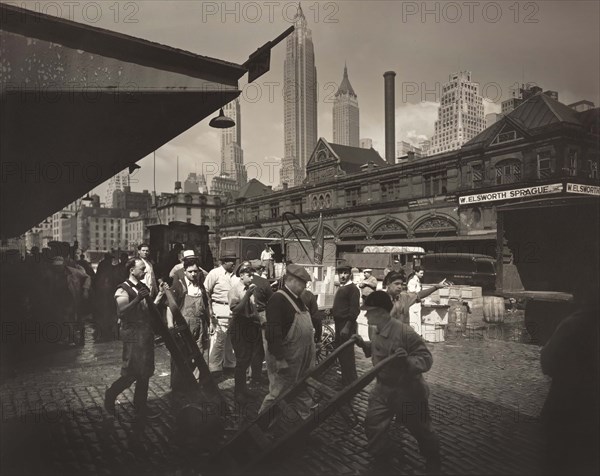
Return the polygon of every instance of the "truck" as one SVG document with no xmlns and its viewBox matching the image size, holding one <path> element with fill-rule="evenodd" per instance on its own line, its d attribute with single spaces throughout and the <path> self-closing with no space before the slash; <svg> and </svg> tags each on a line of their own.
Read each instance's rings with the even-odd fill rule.
<svg viewBox="0 0 600 476">
<path fill-rule="evenodd" d="M 311 242 L 307 239 L 302 239 L 300 243 L 295 239 L 284 239 L 283 242 L 280 238 L 232 236 L 220 238 L 220 254 L 223 255 L 227 254 L 236 256 L 239 260 L 246 260 L 250 261 L 254 264 L 259 264 L 262 251 L 265 249 L 265 244 L 268 244 L 274 252 L 274 260 L 276 264 L 276 274 L 281 270 L 281 265 L 277 266 L 284 261 L 305 265 L 310 265 L 314 263 L 314 254 Z M 330 242 L 326 242 L 324 248 L 323 267 L 331 266 L 335 266 L 336 260 L 336 245 Z"/>
<path fill-rule="evenodd" d="M 408 276 L 412 270 L 414 266 L 419 264 L 420 257 L 424 255 L 425 251 L 422 247 L 412 246 L 366 246 L 362 252 L 341 252 L 339 258 L 339 262 L 360 269 L 372 269 L 372 275 L 381 281 L 389 270 L 402 271 Z"/>
</svg>

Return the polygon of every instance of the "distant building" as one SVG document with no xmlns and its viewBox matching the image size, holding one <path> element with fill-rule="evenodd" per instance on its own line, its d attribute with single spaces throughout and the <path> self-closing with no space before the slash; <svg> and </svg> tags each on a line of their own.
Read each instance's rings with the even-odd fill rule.
<svg viewBox="0 0 600 476">
<path fill-rule="evenodd" d="M 399 158 L 408 156 L 410 151 L 412 159 L 417 159 L 422 157 L 422 151 L 420 148 L 413 145 L 405 141 L 398 141 L 397 146 L 396 157 Z"/>
<path fill-rule="evenodd" d="M 349 80 L 346 65 L 345 67 L 342 81 L 335 95 L 333 107 L 333 143 L 355 147 L 359 147 L 359 110 L 357 96 L 352 87 Z"/>
<path fill-rule="evenodd" d="M 363 148 L 369 149 L 373 147 L 373 140 L 370 138 L 362 138 L 364 139 L 360 139 L 360 147 Z"/>
<path fill-rule="evenodd" d="M 490 113 L 485 116 L 486 129 L 488 127 L 489 127 L 496 122 L 502 117 L 501 114 L 497 113 Z"/>
<path fill-rule="evenodd" d="M 148 190 L 143 190 L 143 192 L 132 192 L 130 186 L 125 186 L 123 190 L 115 190 L 113 193 L 112 208 L 118 208 L 127 211 L 136 211 L 142 214 L 148 213 L 152 204 L 152 197 Z"/>
<path fill-rule="evenodd" d="M 429 155 L 437 154 L 458 149 L 465 143 L 474 137 L 485 129 L 485 123 L 483 101 L 479 91 L 479 83 L 471 81 L 471 72 L 465 71 L 452 74 L 448 82 L 443 85 L 442 90 L 441 103 L 439 109 L 438 118 L 435 122 L 435 127 Z"/>
<path fill-rule="evenodd" d="M 569 107 L 570 107 L 578 112 L 581 112 L 596 108 L 593 102 L 586 100 L 581 100 L 576 102 L 569 105 Z"/>
<path fill-rule="evenodd" d="M 105 206 L 109 208 L 113 206 L 113 196 L 114 192 L 119 190 L 122 191 L 126 186 L 130 186 L 130 179 L 129 174 L 127 169 L 125 169 L 113 176 L 108 182 L 108 187 L 106 192 L 105 201 Z"/>
<path fill-rule="evenodd" d="M 233 177 L 225 173 L 221 173 L 223 174 L 213 177 L 211 185 L 210 193 L 214 195 L 225 196 L 236 196 L 240 188 L 237 180 Z"/>
<path fill-rule="evenodd" d="M 216 253 L 218 249 L 214 232 L 220 221 L 220 217 L 217 211 L 222 202 L 220 197 L 213 195 L 209 195 L 198 193 L 188 193 L 181 192 L 177 193 L 164 193 L 157 197 L 157 216 L 160 223 L 167 224 L 172 221 L 176 221 L 185 222 L 197 225 L 205 225 L 209 227 L 209 244 L 213 253 Z"/>
<path fill-rule="evenodd" d="M 522 84 L 517 93 L 513 92 L 513 97 L 501 102 L 501 111 L 502 115 L 506 115 L 515 109 L 526 100 L 543 91 L 542 88 L 532 83 Z M 559 95 L 557 91 L 548 90 L 543 93 L 555 101 L 559 101 Z"/>
<path fill-rule="evenodd" d="M 237 190 L 247 182 L 247 172 L 244 164 L 243 153 L 241 142 L 242 138 L 241 129 L 242 122 L 239 98 L 229 103 L 224 107 L 224 114 L 235 121 L 235 126 L 221 130 L 221 166 L 220 175 L 226 174 L 237 182 Z"/>
<path fill-rule="evenodd" d="M 286 54 L 284 62 L 284 154 L 280 176 L 280 183 L 287 183 L 291 186 L 300 185 L 305 177 L 306 165 L 317 142 L 317 71 L 315 65 L 315 57 L 311 31 L 307 25 L 307 21 L 300 6 L 294 20 L 295 30 L 286 38 Z"/>
<path fill-rule="evenodd" d="M 204 175 L 195 173 L 190 173 L 186 179 L 183 184 L 183 193 L 208 193 L 208 189 Z"/>
<path fill-rule="evenodd" d="M 523 101 L 523 99 L 519 97 L 514 97 L 509 99 L 501 102 L 501 113 L 502 115 L 506 115 L 518 107 Z"/>
<path fill-rule="evenodd" d="M 143 216 L 128 218 L 126 226 L 128 245 L 129 250 L 135 250 L 137 246 L 143 243 L 148 243 L 150 240 L 149 226 L 157 224 L 158 222 L 155 209 L 151 211 L 151 216 Z"/>
<path fill-rule="evenodd" d="M 424 139 L 426 140 L 422 140 L 419 144 L 419 148 L 421 149 L 422 157 L 425 157 L 429 155 L 429 151 L 431 146 L 431 141 L 428 139 Z"/>
</svg>

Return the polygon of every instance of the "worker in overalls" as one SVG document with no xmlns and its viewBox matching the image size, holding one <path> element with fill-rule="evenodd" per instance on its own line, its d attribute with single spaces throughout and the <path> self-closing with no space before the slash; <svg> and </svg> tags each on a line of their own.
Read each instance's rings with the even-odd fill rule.
<svg viewBox="0 0 600 476">
<path fill-rule="evenodd" d="M 175 279 L 171 289 L 179 310 L 184 318 L 205 360 L 208 361 L 210 313 L 208 295 L 203 285 L 204 277 L 197 258 L 190 257 L 183 260 L 183 267 L 184 275 L 182 279 Z M 171 358 L 171 387 L 173 391 L 186 390 L 185 380 Z M 167 324 L 170 329 L 174 326 L 172 311 L 167 306 Z"/>
<path fill-rule="evenodd" d="M 304 267 L 294 264 L 289 264 L 286 268 L 284 284 L 268 301 L 266 309 L 266 317 L 267 321 L 265 335 L 267 345 L 266 354 L 267 368 L 269 379 L 269 392 L 262 404 L 261 411 L 268 407 L 279 395 L 297 382 L 301 376 L 314 367 L 315 355 L 314 328 L 311 319 L 311 315 L 300 297 L 311 277 Z M 312 398 L 304 392 L 299 397 L 300 403 L 295 410 L 301 417 L 306 418 L 310 415 L 310 408 L 313 404 Z"/>
</svg>

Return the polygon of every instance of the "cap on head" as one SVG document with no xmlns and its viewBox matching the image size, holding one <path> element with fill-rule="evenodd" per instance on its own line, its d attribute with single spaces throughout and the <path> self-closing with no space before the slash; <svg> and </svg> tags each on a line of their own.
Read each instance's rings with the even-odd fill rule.
<svg viewBox="0 0 600 476">
<path fill-rule="evenodd" d="M 297 278 L 305 282 L 311 281 L 311 277 L 304 267 L 296 264 L 290 264 L 286 266 L 286 274 Z"/>
<path fill-rule="evenodd" d="M 390 296 L 386 292 L 382 291 L 375 291 L 366 297 L 364 303 L 361 307 L 362 310 L 383 309 L 389 312 L 393 309 L 393 304 Z"/>
<path fill-rule="evenodd" d="M 235 255 L 231 254 L 227 254 L 222 256 L 221 255 L 220 261 L 223 262 L 234 262 L 238 259 L 237 258 Z"/>
<path fill-rule="evenodd" d="M 372 269 L 368 268 L 367 268 L 363 270 L 363 272 L 367 272 L 372 273 Z"/>
<path fill-rule="evenodd" d="M 243 266 L 243 265 L 239 267 L 238 268 L 235 274 L 236 274 L 237 277 L 241 277 L 239 276 L 244 273 L 248 273 L 252 275 L 255 271 L 254 268 L 253 268 L 249 266 Z"/>
<path fill-rule="evenodd" d="M 196 257 L 195 251 L 191 249 L 189 249 L 183 251 L 183 256 L 184 260 L 185 258 Z"/>
<path fill-rule="evenodd" d="M 346 264 L 341 264 L 343 265 L 338 265 L 336 269 L 337 273 L 346 272 L 351 273 L 352 268 L 351 266 Z"/>
</svg>

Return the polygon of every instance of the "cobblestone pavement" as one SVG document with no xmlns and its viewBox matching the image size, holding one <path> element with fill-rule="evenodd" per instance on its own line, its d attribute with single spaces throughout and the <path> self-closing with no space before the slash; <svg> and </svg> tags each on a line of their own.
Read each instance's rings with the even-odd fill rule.
<svg viewBox="0 0 600 476">
<path fill-rule="evenodd" d="M 157 348 L 155 376 L 151 379 L 150 396 L 151 404 L 162 411 L 160 419 L 141 426 L 132 419 L 132 394 L 129 390 L 120 395 L 116 418 L 108 417 L 102 407 L 104 391 L 119 375 L 121 345 L 119 341 L 94 343 L 88 329 L 84 348 L 64 348 L 35 359 L 31 358 L 19 364 L 15 376 L 3 382 L 0 387 L 1 413 L 1 474 L 151 474 L 172 475 L 203 474 L 209 450 L 191 441 L 181 440 L 176 430 L 176 410 L 182 403 L 174 400 L 169 393 L 169 358 L 165 349 Z M 429 346 L 434 356 L 434 367 L 425 375 L 431 390 L 430 401 L 434 423 L 441 440 L 444 474 L 539 474 L 542 437 L 538 416 L 549 387 L 549 380 L 540 372 L 538 347 L 512 341 L 494 340 L 482 333 L 456 337 Z M 285 457 L 268 468 L 275 474 L 375 474 L 368 455 L 362 422 L 366 410 L 369 386 L 352 401 L 360 423 L 351 429 L 340 417 L 333 416 L 313 431 L 310 438 L 285 453 Z M 424 464 L 414 440 L 403 428 L 394 426 L 390 436 L 398 449 L 393 469 L 395 474 L 424 474 Z M 220 442 L 213 434 L 203 439 L 217 446 L 231 436 L 240 422 L 239 413 L 232 400 L 233 379 L 220 381 L 220 387 L 234 410 L 227 420 L 228 429 Z M 359 373 L 369 370 L 370 363 L 357 348 L 356 354 Z M 327 377 L 329 386 L 338 386 L 339 374 L 334 369 Z"/>
</svg>

